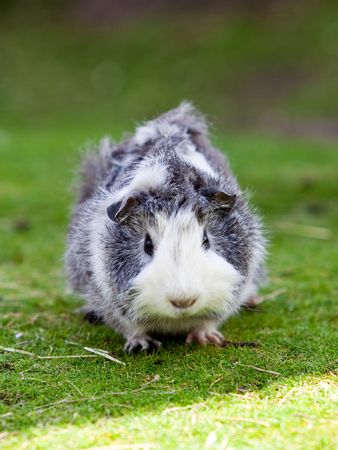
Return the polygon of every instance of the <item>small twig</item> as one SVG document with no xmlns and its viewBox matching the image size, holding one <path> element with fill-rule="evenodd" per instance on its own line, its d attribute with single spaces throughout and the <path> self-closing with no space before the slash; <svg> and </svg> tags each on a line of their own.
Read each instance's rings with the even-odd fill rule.
<svg viewBox="0 0 338 450">
<path fill-rule="evenodd" d="M 35 353 L 30 352 L 23 350 L 13 348 L 9 347 L 6 347 L 0 346 L 0 350 L 7 352 L 17 353 L 30 356 L 36 356 Z"/>
<path fill-rule="evenodd" d="M 64 359 L 81 358 L 95 358 L 95 355 L 90 355 L 82 354 L 84 355 L 79 354 L 81 355 L 66 355 L 42 356 L 36 355 L 38 359 Z"/>
<path fill-rule="evenodd" d="M 97 356 L 101 356 L 120 364 L 125 365 L 127 364 L 111 356 L 104 350 L 102 351 L 97 349 L 93 349 L 88 347 L 84 347 L 85 350 L 95 354 L 91 355 L 83 354 L 67 355 L 53 355 L 41 356 L 34 353 L 30 352 L 24 350 L 7 347 L 0 346 L 0 350 L 7 352 L 23 354 L 23 355 L 35 357 L 39 359 L 63 359 L 90 358 L 94 358 Z"/>
<path fill-rule="evenodd" d="M 248 365 L 237 362 L 236 361 L 235 365 L 237 365 L 249 368 L 262 372 L 267 373 L 278 376 L 281 375 L 279 372 L 274 371 L 270 370 L 266 370 L 252 365 Z"/>
<path fill-rule="evenodd" d="M 124 365 L 126 365 L 126 363 L 110 355 L 105 351 L 103 351 L 96 349 L 88 347 L 84 347 L 84 350 L 95 354 L 103 357 L 111 361 Z"/>
<path fill-rule="evenodd" d="M 101 349 L 96 348 L 92 348 L 92 350 L 95 350 L 101 353 L 108 354 L 109 354 L 109 351 Z"/>
<path fill-rule="evenodd" d="M 82 347 L 83 349 L 87 351 L 106 358 L 110 360 L 118 363 L 124 365 L 126 365 L 126 363 L 116 358 L 111 356 L 107 350 L 100 349 L 91 347 L 84 347 L 80 344 L 76 342 L 72 341 L 66 341 L 66 343 L 73 345 Z"/>
</svg>

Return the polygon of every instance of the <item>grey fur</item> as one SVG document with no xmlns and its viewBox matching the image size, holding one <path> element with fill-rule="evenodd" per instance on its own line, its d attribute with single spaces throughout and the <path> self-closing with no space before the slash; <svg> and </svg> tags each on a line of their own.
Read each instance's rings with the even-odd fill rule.
<svg viewBox="0 0 338 450">
<path fill-rule="evenodd" d="M 241 282 L 237 285 L 231 314 L 255 295 L 264 275 L 265 241 L 260 220 L 250 207 L 247 199 L 230 170 L 228 162 L 218 150 L 214 149 L 209 140 L 206 122 L 189 103 L 184 102 L 177 108 L 150 122 L 149 127 L 152 134 L 140 144 L 137 134 L 129 137 L 120 144 L 115 144 L 108 139 L 103 140 L 96 151 L 86 157 L 82 165 L 77 199 L 69 229 L 66 263 L 71 287 L 86 299 L 86 311 L 94 314 L 129 339 L 126 348 L 132 352 L 138 347 L 146 348 L 141 342 L 153 342 L 153 346 L 158 347 L 147 334 L 162 328 L 151 318 L 139 318 L 133 306 L 138 293 L 133 286 L 133 281 L 149 262 L 149 257 L 143 253 L 143 243 L 147 225 L 152 223 L 157 212 L 161 211 L 170 218 L 183 209 L 192 210 L 207 228 L 211 248 L 235 267 L 242 276 Z M 165 183 L 132 194 L 136 200 L 132 202 L 132 212 L 120 223 L 107 219 L 106 210 L 114 196 L 131 183 L 140 164 L 150 163 L 157 161 L 166 169 Z M 201 316 L 188 318 L 175 324 L 172 318 L 161 318 L 162 322 L 167 320 L 168 328 L 177 332 L 190 330 L 204 320 L 214 320 L 219 323 L 229 316 L 229 312 L 204 312 Z M 217 176 L 212 176 L 180 158 L 177 150 L 185 145 L 193 145 L 204 157 Z M 208 194 L 219 191 L 236 196 L 236 201 L 230 212 L 210 200 Z M 145 334 L 134 345 L 130 344 L 133 330 L 142 329 Z M 97 229 L 97 247 L 93 247 L 93 233 Z M 118 203 L 116 209 L 124 206 Z"/>
</svg>

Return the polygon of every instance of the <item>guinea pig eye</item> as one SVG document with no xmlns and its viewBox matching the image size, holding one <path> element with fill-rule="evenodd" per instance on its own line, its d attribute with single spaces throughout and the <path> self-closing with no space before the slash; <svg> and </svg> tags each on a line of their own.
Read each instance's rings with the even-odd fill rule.
<svg viewBox="0 0 338 450">
<path fill-rule="evenodd" d="M 144 242 L 144 251 L 147 255 L 152 256 L 154 251 L 154 248 L 153 243 L 149 234 L 146 234 Z"/>
<path fill-rule="evenodd" d="M 202 244 L 203 248 L 207 250 L 208 249 L 210 248 L 210 244 L 206 231 L 204 231 Z"/>
</svg>

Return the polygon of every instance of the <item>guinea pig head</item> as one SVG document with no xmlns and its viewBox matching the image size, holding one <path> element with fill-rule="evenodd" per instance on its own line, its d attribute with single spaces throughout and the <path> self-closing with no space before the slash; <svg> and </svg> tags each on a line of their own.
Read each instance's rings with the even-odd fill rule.
<svg viewBox="0 0 338 450">
<path fill-rule="evenodd" d="M 240 280 L 240 274 L 225 258 L 218 253 L 214 238 L 209 231 L 210 217 L 229 214 L 235 202 L 235 197 L 224 193 L 207 191 L 203 195 L 202 204 L 186 201 L 182 206 L 171 209 L 163 208 L 148 210 L 144 215 L 140 206 L 140 196 L 133 196 L 108 209 L 108 215 L 122 227 L 128 226 L 128 216 L 135 220 L 139 210 L 141 217 L 134 244 L 137 249 L 138 258 L 142 258 L 142 267 L 130 283 L 133 294 L 134 307 L 137 312 L 137 317 L 147 319 L 151 317 L 158 319 L 167 317 L 173 318 L 205 316 L 209 313 L 217 313 L 224 312 L 232 301 L 234 289 Z"/>
</svg>

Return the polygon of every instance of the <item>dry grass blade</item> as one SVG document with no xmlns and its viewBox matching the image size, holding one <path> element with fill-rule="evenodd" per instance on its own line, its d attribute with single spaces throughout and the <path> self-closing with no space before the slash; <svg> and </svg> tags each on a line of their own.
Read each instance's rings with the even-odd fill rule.
<svg viewBox="0 0 338 450">
<path fill-rule="evenodd" d="M 297 236 L 316 239 L 327 240 L 332 237 L 332 233 L 330 229 L 322 227 L 310 226 L 292 223 L 286 222 L 276 224 L 278 228 L 290 234 Z"/>
<path fill-rule="evenodd" d="M 85 350 L 89 352 L 93 353 L 99 356 L 101 356 L 111 361 L 115 362 L 119 364 L 126 365 L 126 363 L 110 355 L 105 351 L 100 350 L 88 347 L 84 347 Z"/>
<path fill-rule="evenodd" d="M 282 406 L 285 402 L 293 393 L 294 391 L 295 393 L 296 388 L 293 388 L 289 391 L 288 391 L 284 397 L 280 399 L 280 401 L 278 403 L 279 406 Z"/>
<path fill-rule="evenodd" d="M 210 384 L 209 389 L 210 389 L 216 384 L 224 378 L 223 376 L 222 376 L 218 378 Z"/>
<path fill-rule="evenodd" d="M 9 347 L 6 347 L 0 346 L 0 350 L 7 352 L 23 354 L 23 355 L 32 356 L 37 356 L 34 353 L 23 350 L 13 348 Z"/>
<path fill-rule="evenodd" d="M 48 408 L 58 405 L 68 403 L 75 403 L 82 400 L 87 400 L 84 398 L 79 398 L 75 399 L 69 398 L 64 398 L 51 403 L 45 404 L 40 406 L 36 409 L 35 410 L 36 413 L 39 413 Z"/>
<path fill-rule="evenodd" d="M 266 427 L 270 427 L 271 425 L 269 422 L 257 419 L 246 418 L 242 417 L 226 417 L 218 418 L 217 416 L 217 420 L 220 420 L 221 422 L 225 421 L 229 421 L 248 422 L 258 424 Z"/>
<path fill-rule="evenodd" d="M 7 412 L 7 413 L 2 414 L 1 413 L 0 418 L 3 418 L 13 416 L 13 413 L 11 412 Z"/>
<path fill-rule="evenodd" d="M 78 343 L 73 341 L 65 340 L 65 343 L 76 346 L 83 347 L 82 345 Z"/>
<path fill-rule="evenodd" d="M 111 356 L 105 351 L 101 351 L 101 350 L 84 347 L 84 349 L 95 354 L 89 355 L 85 354 L 65 355 L 55 355 L 41 356 L 34 353 L 23 350 L 7 347 L 0 346 L 0 350 L 7 352 L 23 354 L 23 355 L 35 357 L 39 359 L 65 359 L 88 358 L 94 358 L 97 356 L 101 356 L 106 358 L 119 364 L 126 365 L 125 363 Z"/>
<path fill-rule="evenodd" d="M 90 347 L 84 347 L 80 344 L 76 342 L 72 341 L 66 341 L 66 343 L 77 346 L 81 347 L 85 350 L 94 354 L 98 356 L 101 356 L 105 358 L 120 364 L 125 365 L 127 364 L 124 362 L 108 354 L 110 353 L 106 350 Z"/>
<path fill-rule="evenodd" d="M 106 350 L 96 348 L 92 348 L 92 349 L 97 351 L 101 353 L 108 354 L 110 353 Z"/>
<path fill-rule="evenodd" d="M 47 356 L 41 356 L 37 355 L 38 358 L 41 359 L 61 359 L 86 358 L 94 358 L 95 356 L 96 355 L 92 355 L 82 354 L 84 355 L 78 354 L 80 355 L 57 355 L 51 356 L 53 355 Z"/>
<path fill-rule="evenodd" d="M 280 373 L 275 371 L 263 369 L 252 365 L 248 365 L 236 362 L 235 365 L 239 365 L 240 366 L 249 368 L 262 372 L 278 376 L 281 375 Z"/>
<path fill-rule="evenodd" d="M 269 300 L 273 300 L 287 291 L 286 288 L 280 288 L 266 295 L 262 296 L 259 303 Z"/>
<path fill-rule="evenodd" d="M 66 382 L 67 383 L 71 385 L 81 396 L 82 397 L 84 396 L 80 389 L 73 383 L 71 381 L 67 380 L 65 380 Z"/>
</svg>

